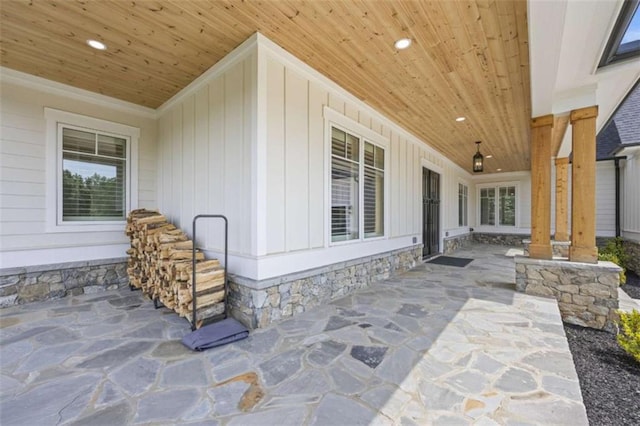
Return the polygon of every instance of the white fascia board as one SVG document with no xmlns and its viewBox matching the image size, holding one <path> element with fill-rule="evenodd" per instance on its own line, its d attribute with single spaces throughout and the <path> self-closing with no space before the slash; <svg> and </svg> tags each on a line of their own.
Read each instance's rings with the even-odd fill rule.
<svg viewBox="0 0 640 426">
<path fill-rule="evenodd" d="M 640 145 L 625 146 L 623 145 L 616 153 L 616 157 L 626 156 L 629 157 L 633 158 L 634 157 L 640 153 Z"/>
<path fill-rule="evenodd" d="M 21 72 L 4 67 L 0 67 L 0 83 L 12 84 L 41 91 L 47 93 L 97 105 L 141 117 L 154 119 L 157 117 L 156 110 L 146 107 L 93 92 Z"/>
</svg>

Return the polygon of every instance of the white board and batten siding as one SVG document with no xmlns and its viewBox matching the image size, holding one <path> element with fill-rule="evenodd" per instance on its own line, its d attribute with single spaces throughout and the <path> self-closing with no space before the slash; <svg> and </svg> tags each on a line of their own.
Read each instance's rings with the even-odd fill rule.
<svg viewBox="0 0 640 426">
<path fill-rule="evenodd" d="M 192 220 L 198 214 L 220 214 L 228 217 L 229 268 L 231 272 L 250 277 L 256 277 L 255 253 L 257 172 L 256 161 L 257 52 L 254 38 L 253 36 L 158 109 L 158 160 L 160 171 L 158 179 L 158 209 L 174 224 L 192 236 Z M 198 219 L 196 241 L 209 257 L 221 258 L 224 245 L 224 221 L 217 219 Z"/>
<path fill-rule="evenodd" d="M 473 190 L 471 175 L 332 82 L 263 37 L 258 37 L 258 79 L 266 83 L 265 98 L 259 98 L 258 111 L 265 114 L 264 127 L 266 150 L 266 205 L 264 222 L 268 225 L 258 231 L 257 267 L 259 278 L 268 278 L 410 246 L 422 240 L 422 167 L 427 167 L 441 174 L 441 241 L 447 231 L 458 229 L 457 199 L 459 182 L 468 183 L 470 195 Z M 385 148 L 385 237 L 380 238 L 333 244 L 330 235 L 330 159 L 329 122 L 362 135 L 370 135 Z M 468 210 L 473 211 L 472 199 Z M 258 128 L 259 135 L 264 128 Z"/>
<path fill-rule="evenodd" d="M 640 148 L 637 151 L 627 154 L 627 159 L 621 162 L 621 232 L 623 237 L 640 242 Z"/>
<path fill-rule="evenodd" d="M 160 166 L 158 194 L 159 209 L 172 223 L 191 234 L 193 217 L 200 214 L 224 214 L 229 220 L 229 252 L 235 255 L 246 256 L 252 254 L 252 194 L 255 171 L 252 166 L 255 137 L 254 129 L 256 72 L 256 52 L 251 52 L 243 57 L 234 59 L 233 64 L 201 81 L 187 94 L 161 108 L 158 120 L 158 159 Z M 223 246 L 223 221 L 204 219 L 197 222 L 197 243 L 210 250 L 220 251 Z"/>
<path fill-rule="evenodd" d="M 258 280 L 284 275 L 410 246 L 422 237 L 421 175 L 423 166 L 431 167 L 442 174 L 442 237 L 448 229 L 457 229 L 457 192 L 460 179 L 471 184 L 470 175 L 323 76 L 260 35 L 255 35 L 159 109 L 158 138 L 159 161 L 158 196 L 159 207 L 173 222 L 190 232 L 192 216 L 201 213 L 225 214 L 229 219 L 229 267 L 232 273 Z M 385 175 L 387 198 L 385 237 L 360 242 L 332 245 L 328 230 L 330 157 L 327 114 L 385 141 L 386 155 Z M 211 256 L 221 256 L 220 226 L 207 225 L 204 221 L 198 224 L 198 244 Z"/>
<path fill-rule="evenodd" d="M 47 134 L 45 107 L 122 124 L 140 129 L 137 168 L 138 196 L 131 205 L 152 208 L 156 206 L 156 123 L 151 110 L 7 69 L 2 69 L 1 84 L 0 120 L 0 268 L 7 268 L 119 257 L 127 256 L 128 240 L 124 233 L 124 223 L 120 231 L 98 232 L 51 232 L 46 222 L 50 216 L 47 200 L 47 161 Z"/>
</svg>

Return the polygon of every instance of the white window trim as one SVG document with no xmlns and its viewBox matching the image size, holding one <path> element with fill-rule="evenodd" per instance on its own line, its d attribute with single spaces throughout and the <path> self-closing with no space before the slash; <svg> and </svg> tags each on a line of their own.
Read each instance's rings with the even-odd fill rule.
<svg viewBox="0 0 640 426">
<path fill-rule="evenodd" d="M 389 201 L 390 181 L 390 140 L 363 125 L 326 106 L 322 109 L 325 122 L 325 171 L 325 206 L 324 210 L 326 235 L 325 242 L 325 247 L 339 246 L 388 239 L 390 234 L 390 221 L 389 217 L 390 211 Z M 383 202 L 384 218 L 384 232 L 382 236 L 364 238 L 364 224 L 362 218 L 362 207 L 359 212 L 359 238 L 342 241 L 332 241 L 331 232 L 331 130 L 333 126 L 360 138 L 363 142 L 365 141 L 383 148 L 385 165 L 384 174 L 384 198 Z M 359 206 L 364 206 L 363 202 L 364 194 L 360 189 L 359 194 Z M 361 162 L 359 174 L 363 174 L 364 166 Z M 360 149 L 364 150 L 364 143 L 360 143 Z"/>
<path fill-rule="evenodd" d="M 499 232 L 503 230 L 509 232 L 520 228 L 521 203 L 520 182 L 516 181 L 511 181 L 509 182 L 498 182 L 478 184 L 476 186 L 476 218 L 477 228 Z M 515 200 L 516 209 L 515 220 L 515 225 L 500 225 L 499 210 L 499 187 L 515 187 L 516 191 Z M 481 190 L 487 188 L 496 188 L 496 210 L 495 225 L 485 225 L 481 224 L 481 198 L 480 196 Z"/>
<path fill-rule="evenodd" d="M 458 213 L 458 218 L 457 225 L 458 223 L 458 228 L 462 229 L 467 228 L 469 227 L 470 217 L 469 213 L 470 199 L 470 186 L 468 182 L 462 179 L 458 179 L 458 191 L 456 200 L 457 202 L 459 198 L 459 185 L 463 185 L 466 186 L 467 190 L 467 197 L 466 202 L 467 200 L 466 211 L 466 224 L 460 225 L 459 222 L 459 210 Z M 458 206 L 459 206 L 459 202 L 458 201 Z"/>
<path fill-rule="evenodd" d="M 127 183 L 126 212 L 138 207 L 138 142 L 140 134 L 140 129 L 135 127 L 45 107 L 44 112 L 46 123 L 46 205 L 46 232 L 85 232 L 122 231 L 127 220 L 99 222 L 95 221 L 62 223 L 62 206 L 60 202 L 62 155 L 61 146 L 62 142 L 59 132 L 59 124 L 65 124 L 71 127 L 79 127 L 114 135 L 126 137 L 129 141 L 127 149 Z"/>
</svg>

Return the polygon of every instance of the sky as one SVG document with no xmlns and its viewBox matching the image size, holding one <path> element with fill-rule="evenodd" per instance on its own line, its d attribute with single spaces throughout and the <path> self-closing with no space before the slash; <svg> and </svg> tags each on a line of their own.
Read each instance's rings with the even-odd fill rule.
<svg viewBox="0 0 640 426">
<path fill-rule="evenodd" d="M 640 15 L 638 12 L 640 9 L 636 9 L 636 10 L 628 28 L 627 29 L 621 43 L 622 44 L 636 40 L 640 40 Z"/>
<path fill-rule="evenodd" d="M 68 170 L 73 174 L 78 174 L 85 178 L 90 177 L 97 173 L 98 175 L 110 178 L 116 177 L 116 167 L 109 165 L 103 165 L 65 159 L 63 161 L 63 169 Z"/>
</svg>

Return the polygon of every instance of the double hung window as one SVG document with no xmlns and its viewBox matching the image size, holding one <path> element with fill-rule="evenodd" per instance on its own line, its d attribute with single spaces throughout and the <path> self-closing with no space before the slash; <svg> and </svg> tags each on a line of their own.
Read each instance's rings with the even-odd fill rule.
<svg viewBox="0 0 640 426">
<path fill-rule="evenodd" d="M 336 242 L 384 236 L 384 209 L 385 153 L 383 148 L 368 141 L 362 137 L 333 126 L 331 130 L 331 241 Z"/>
<path fill-rule="evenodd" d="M 129 143 L 127 138 L 103 133 L 88 129 L 73 127 L 59 123 L 59 131 L 62 141 L 61 188 L 62 222 L 93 221 L 122 221 L 126 218 L 127 182 L 127 151 Z"/>
<path fill-rule="evenodd" d="M 139 128 L 45 107 L 45 117 L 47 121 L 47 228 L 49 232 L 115 231 L 121 230 L 128 211 L 137 208 L 137 149 L 140 132 Z"/>
</svg>

